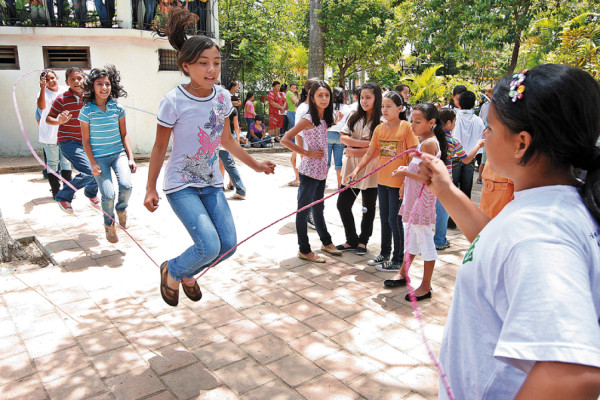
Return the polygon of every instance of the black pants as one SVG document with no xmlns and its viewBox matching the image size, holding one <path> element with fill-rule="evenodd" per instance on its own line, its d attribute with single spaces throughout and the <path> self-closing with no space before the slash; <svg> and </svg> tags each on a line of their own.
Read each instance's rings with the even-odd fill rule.
<svg viewBox="0 0 600 400">
<path fill-rule="evenodd" d="M 346 242 L 350 246 L 355 247 L 360 243 L 366 245 L 373 231 L 373 223 L 376 211 L 377 192 L 377 188 L 370 188 L 363 190 L 350 188 L 339 194 L 337 203 L 337 207 L 345 230 Z M 354 217 L 352 213 L 352 207 L 358 195 L 359 191 L 362 195 L 362 204 L 364 208 L 362 218 L 361 223 L 361 232 L 359 237 L 357 234 Z"/>
</svg>

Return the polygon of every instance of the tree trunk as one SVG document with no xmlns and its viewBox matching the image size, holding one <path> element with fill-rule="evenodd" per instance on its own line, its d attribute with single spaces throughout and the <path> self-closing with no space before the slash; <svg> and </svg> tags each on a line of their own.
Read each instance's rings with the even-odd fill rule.
<svg viewBox="0 0 600 400">
<path fill-rule="evenodd" d="M 322 27 L 319 21 L 319 14 L 322 8 L 322 0 L 310 0 L 310 25 L 309 48 L 309 59 L 308 74 L 309 78 L 313 77 L 317 77 L 320 79 L 324 79 L 324 41 Z"/>
<path fill-rule="evenodd" d="M 339 68 L 339 75 L 338 86 L 344 88 L 345 88 L 345 78 L 347 69 L 340 65 Z"/>
<path fill-rule="evenodd" d="M 2 215 L 1 210 L 0 211 L 0 262 L 8 262 L 19 259 L 23 259 L 25 256 L 25 254 L 22 247 L 19 243 L 12 239 L 6 228 Z"/>
<path fill-rule="evenodd" d="M 520 32 L 519 35 L 516 40 L 515 40 L 511 58 L 511 61 L 509 66 L 507 75 L 511 75 L 513 74 L 517 64 L 518 60 L 519 53 L 520 47 Z"/>
</svg>

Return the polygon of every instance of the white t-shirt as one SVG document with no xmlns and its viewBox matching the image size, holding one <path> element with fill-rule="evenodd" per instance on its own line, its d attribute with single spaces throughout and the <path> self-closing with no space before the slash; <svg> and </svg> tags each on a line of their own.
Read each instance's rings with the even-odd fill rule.
<svg viewBox="0 0 600 400">
<path fill-rule="evenodd" d="M 456 399 L 504 400 L 514 398 L 536 361 L 554 361 L 600 367 L 600 229 L 585 206 L 576 188 L 568 186 L 547 186 L 515 192 L 515 198 L 484 228 L 466 253 L 457 277 L 454 296 L 446 326 L 440 354 L 440 359 Z M 439 399 L 448 399 L 447 394 L 440 383 Z"/>
<path fill-rule="evenodd" d="M 332 126 L 327 131 L 340 132 L 343 130 L 346 125 L 347 121 L 349 117 L 354 111 L 351 107 L 351 106 L 345 104 L 341 104 L 340 107 L 339 111 L 340 111 L 342 115 L 342 119 L 336 124 Z M 334 117 L 335 119 L 335 114 L 336 112 L 334 110 Z"/>
<path fill-rule="evenodd" d="M 229 92 L 220 86 L 215 85 L 210 96 L 203 98 L 193 96 L 180 85 L 170 91 L 161 99 L 157 119 L 159 125 L 172 129 L 173 142 L 172 151 L 165 171 L 163 189 L 168 194 L 189 187 L 222 186 L 223 179 L 219 170 L 218 153 L 225 120 L 232 112 L 233 108 Z"/>
<path fill-rule="evenodd" d="M 301 120 L 308 112 L 309 111 L 309 107 L 307 103 L 303 101 L 303 103 L 297 106 L 295 117 L 295 124 L 297 125 Z M 303 140 L 303 148 L 308 151 L 308 145 L 307 147 L 306 141 Z M 297 136 L 303 137 L 303 131 L 300 131 Z"/>
<path fill-rule="evenodd" d="M 452 136 L 459 140 L 463 147 L 466 153 L 470 153 L 475 147 L 478 141 L 482 138 L 485 127 L 481 118 L 474 114 L 474 110 L 458 110 L 457 115 L 455 128 L 452 132 Z M 480 153 L 484 150 L 479 150 L 478 153 Z"/>
<path fill-rule="evenodd" d="M 52 107 L 54 100 L 61 94 L 65 92 L 69 88 L 62 86 L 58 86 L 58 90 L 55 92 L 45 87 L 45 97 L 46 107 L 42 110 L 41 117 L 39 125 L 39 142 L 46 144 L 57 144 L 57 134 L 59 126 L 57 125 L 49 125 L 46 123 L 46 119 Z M 39 91 L 36 100 L 39 99 Z"/>
</svg>

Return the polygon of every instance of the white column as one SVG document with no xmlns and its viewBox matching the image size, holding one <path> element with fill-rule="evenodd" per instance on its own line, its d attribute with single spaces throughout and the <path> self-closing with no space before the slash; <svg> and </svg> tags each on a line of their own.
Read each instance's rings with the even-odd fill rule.
<svg viewBox="0 0 600 400">
<path fill-rule="evenodd" d="M 116 0 L 116 18 L 118 21 L 120 28 L 131 29 L 132 27 L 132 1 L 138 1 L 136 0 Z"/>
</svg>

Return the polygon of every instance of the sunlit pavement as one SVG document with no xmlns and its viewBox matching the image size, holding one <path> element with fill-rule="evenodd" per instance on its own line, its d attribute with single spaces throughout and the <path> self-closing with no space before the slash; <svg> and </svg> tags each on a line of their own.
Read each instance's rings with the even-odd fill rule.
<svg viewBox="0 0 600 400">
<path fill-rule="evenodd" d="M 411 305 L 403 299 L 408 289 L 384 289 L 383 280 L 393 276 L 366 265 L 367 260 L 379 254 L 380 228 L 378 217 L 366 257 L 350 253 L 337 257 L 317 252 L 328 260 L 324 265 L 298 260 L 294 217 L 286 219 L 241 245 L 234 256 L 212 269 L 198 281 L 204 295 L 199 303 L 190 302 L 182 292 L 178 308 L 166 306 L 159 293 L 159 268 L 119 229 L 119 244 L 106 242 L 101 213 L 91 207 L 81 191 L 73 202 L 75 216 L 64 214 L 50 197 L 49 186 L 38 171 L 0 175 L 0 208 L 12 237 L 35 236 L 48 248 L 59 265 L 20 273 L 5 272 L 0 278 L 0 399 L 269 399 L 429 399 L 438 397 L 438 374 L 424 346 Z M 294 178 L 287 153 L 259 153 L 257 159 L 271 159 L 277 163 L 276 175 L 258 174 L 238 163 L 247 191 L 247 200 L 228 200 L 235 219 L 239 241 L 295 210 L 297 189 L 286 184 Z M 143 206 L 148 164 L 143 162 L 133 179 L 134 187 L 129 209 L 130 233 L 159 264 L 190 246 L 192 241 L 163 196 L 158 210 L 152 215 Z M 468 243 L 459 230 L 449 230 L 450 248 L 441 252 L 434 273 L 432 298 L 419 303 L 425 323 L 425 334 L 437 355 L 454 287 L 455 277 Z M 334 197 L 325 203 L 325 217 L 335 245 L 343 243 L 345 238 Z M 417 257 L 410 271 L 416 287 L 422 276 L 422 260 Z M 329 175 L 327 194 L 334 192 L 336 184 L 333 168 Z M 308 230 L 314 251 L 321 248 L 315 231 Z M 360 200 L 354 206 L 355 218 L 360 221 L 361 209 Z M 482 185 L 474 185 L 475 201 Z"/>
</svg>

